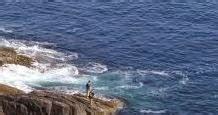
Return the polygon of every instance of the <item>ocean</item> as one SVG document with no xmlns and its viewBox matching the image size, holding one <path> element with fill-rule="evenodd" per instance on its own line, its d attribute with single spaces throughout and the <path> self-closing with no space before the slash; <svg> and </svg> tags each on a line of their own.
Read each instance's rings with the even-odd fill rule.
<svg viewBox="0 0 218 115">
<path fill-rule="evenodd" d="M 104 99 L 117 98 L 124 101 L 126 105 L 118 114 L 123 115 L 218 115 L 218 8 L 218 4 L 213 2 L 209 2 L 202 0 L 198 2 L 167 2 L 170 0 L 165 0 L 153 2 L 116 2 L 104 0 L 100 2 L 87 2 L 83 1 L 65 2 L 0 2 L 0 46 L 11 47 L 15 48 L 18 53 L 41 60 L 33 63 L 34 67 L 30 68 L 16 65 L 9 65 L 0 68 L 0 83 L 16 87 L 25 91 L 29 92 L 35 89 L 46 89 L 71 94 L 79 92 L 84 93 L 86 84 L 88 80 L 92 80 L 97 97 Z"/>
</svg>

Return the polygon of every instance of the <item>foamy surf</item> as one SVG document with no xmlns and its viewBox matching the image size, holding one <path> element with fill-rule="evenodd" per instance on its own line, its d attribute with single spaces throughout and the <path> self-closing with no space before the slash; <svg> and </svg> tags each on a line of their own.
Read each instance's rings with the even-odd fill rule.
<svg viewBox="0 0 218 115">
<path fill-rule="evenodd" d="M 81 68 L 80 70 L 86 73 L 97 73 L 98 74 L 103 73 L 108 71 L 108 70 L 107 66 L 102 64 L 93 62 L 90 62 L 86 64 L 85 67 Z"/>
<path fill-rule="evenodd" d="M 74 77 L 77 75 L 78 75 L 78 71 L 76 68 L 76 67 L 71 66 L 59 68 L 55 68 L 51 70 L 42 72 L 37 69 L 33 68 L 30 68 L 23 66 L 11 64 L 7 64 L 9 65 L 4 65 L 4 66 L 0 68 L 1 73 L 0 82 L 0 83 L 5 84 L 9 84 L 7 85 L 13 86 L 26 92 L 32 91 L 34 89 L 29 85 L 40 85 L 40 83 L 45 82 L 64 83 L 71 83 L 78 84 L 80 81 Z"/>
<path fill-rule="evenodd" d="M 13 31 L 9 29 L 7 29 L 4 27 L 0 27 L 0 31 L 7 33 L 12 33 Z"/>
<path fill-rule="evenodd" d="M 166 113 L 166 110 L 155 110 L 147 109 L 149 110 L 142 109 L 144 110 L 140 110 L 140 113 L 151 114 L 161 114 Z"/>
<path fill-rule="evenodd" d="M 45 48 L 42 46 L 47 45 L 55 45 L 53 44 L 34 42 L 32 41 L 30 42 L 22 40 L 13 40 L 11 39 L 9 40 L 2 38 L 0 40 L 0 47 L 7 47 L 14 48 L 18 53 L 19 54 L 25 55 L 32 58 L 34 61 L 32 65 L 33 66 L 29 68 L 24 66 L 11 64 L 7 64 L 1 67 L 0 66 L 1 75 L 0 79 L 0 83 L 9 85 L 15 87 L 24 91 L 27 92 L 34 90 L 33 86 L 42 87 L 41 84 L 45 83 L 52 83 L 56 84 L 60 83 L 65 84 L 84 84 L 89 80 L 96 81 L 98 80 L 96 76 L 92 76 L 83 73 L 94 73 L 97 74 L 106 72 L 108 70 L 106 65 L 104 65 L 99 63 L 91 62 L 87 64 L 83 67 L 79 69 L 76 65 L 67 63 L 70 60 L 74 60 L 78 58 L 78 54 L 73 52 L 68 52 L 67 54 L 51 49 Z M 80 72 L 82 69 L 83 71 L 82 75 Z"/>
<path fill-rule="evenodd" d="M 120 89 L 120 88 L 123 89 L 137 89 L 143 87 L 143 83 L 140 82 L 138 85 L 134 85 L 128 84 L 130 85 L 124 85 L 115 87 L 115 88 Z"/>
<path fill-rule="evenodd" d="M 55 45 L 51 43 L 42 43 L 36 42 L 30 41 L 32 42 L 21 40 L 16 40 L 10 39 L 12 40 L 7 40 L 3 38 L 1 38 L 0 41 L 0 46 L 3 47 L 9 47 L 13 48 L 20 54 L 28 56 L 32 58 L 33 58 L 39 62 L 44 63 L 42 62 L 46 63 L 65 62 L 70 60 L 77 59 L 79 54 L 72 52 L 68 55 L 65 54 L 54 50 L 52 49 L 45 48 L 42 46 L 47 45 Z"/>
<path fill-rule="evenodd" d="M 79 58 L 77 53 L 69 53 L 70 55 L 65 54 L 54 50 L 52 49 L 48 49 L 43 47 L 44 43 L 33 42 L 24 41 L 20 40 L 11 40 L 13 39 L 7 40 L 1 37 L 0 42 L 0 46 L 3 47 L 9 47 L 13 48 L 20 54 L 28 56 L 34 59 L 34 62 L 30 68 L 24 66 L 11 64 L 7 64 L 1 67 L 0 68 L 0 83 L 9 85 L 15 87 L 24 91 L 27 92 L 34 90 L 33 86 L 41 87 L 42 82 L 43 83 L 47 83 L 54 82 L 52 83 L 73 84 L 85 84 L 85 83 L 88 79 L 84 77 L 82 77 L 82 75 L 78 78 L 79 74 L 79 70 L 78 69 L 75 65 L 69 64 L 66 61 Z M 92 77 L 94 81 L 97 78 L 93 77 Z M 54 44 L 49 44 L 45 43 L 47 45 L 52 45 Z"/>
<path fill-rule="evenodd" d="M 165 71 L 149 70 L 136 70 L 138 74 L 142 75 L 153 74 L 163 76 L 170 76 L 168 75 L 170 74 Z"/>
</svg>

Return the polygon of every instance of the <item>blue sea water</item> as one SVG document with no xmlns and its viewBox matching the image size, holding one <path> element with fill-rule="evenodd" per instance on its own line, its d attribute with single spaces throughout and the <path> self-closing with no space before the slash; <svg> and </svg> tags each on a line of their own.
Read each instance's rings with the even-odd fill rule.
<svg viewBox="0 0 218 115">
<path fill-rule="evenodd" d="M 86 81 L 90 78 L 94 83 L 95 91 L 100 95 L 119 98 L 126 101 L 126 107 L 118 114 L 125 115 L 142 115 L 146 114 L 159 115 L 161 114 L 166 115 L 214 115 L 218 114 L 218 8 L 218 4 L 210 2 L 195 2 L 191 3 L 181 2 L 118 2 L 66 2 L 62 3 L 54 2 L 39 3 L 35 2 L 24 3 L 20 2 L 14 3 L 0 3 L 0 36 L 7 40 L 24 40 L 30 42 L 34 41 L 40 43 L 52 43 L 52 45 L 47 45 L 43 47 L 67 54 L 76 52 L 78 55 L 78 59 L 69 61 L 67 63 L 83 69 L 89 78 L 76 78 L 74 79 L 85 80 L 81 83 L 62 83 L 50 81 L 40 82 L 37 86 L 31 86 L 34 88 L 40 87 L 53 89 L 82 90 Z"/>
</svg>

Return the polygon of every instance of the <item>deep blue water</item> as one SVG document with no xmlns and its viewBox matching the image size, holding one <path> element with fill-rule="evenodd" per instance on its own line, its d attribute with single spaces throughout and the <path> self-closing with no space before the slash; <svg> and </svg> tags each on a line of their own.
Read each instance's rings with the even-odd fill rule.
<svg viewBox="0 0 218 115">
<path fill-rule="evenodd" d="M 119 113 L 124 115 L 165 114 L 172 114 L 191 115 L 195 114 L 214 115 L 218 114 L 218 9 L 217 4 L 206 2 L 184 3 L 154 2 L 156 3 L 148 2 L 124 2 L 120 3 L 106 2 L 68 2 L 62 3 L 51 2 L 47 3 L 0 3 L 0 27 L 10 30 L 10 32 L 0 29 L 0 35 L 8 39 L 17 39 L 21 40 L 56 43 L 57 44 L 49 47 L 61 52 L 77 52 L 79 55 L 79 59 L 70 63 L 80 66 L 90 62 L 97 62 L 105 65 L 109 68 L 108 72 L 101 74 L 97 74 L 98 78 L 95 84 L 97 88 L 97 92 L 110 96 L 122 98 L 127 101 L 127 107 Z M 80 85 L 74 87 L 82 87 Z"/>
</svg>

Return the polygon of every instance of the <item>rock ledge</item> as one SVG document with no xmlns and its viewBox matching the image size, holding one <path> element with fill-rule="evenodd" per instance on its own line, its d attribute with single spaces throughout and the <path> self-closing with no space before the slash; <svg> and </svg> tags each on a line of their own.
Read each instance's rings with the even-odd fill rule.
<svg viewBox="0 0 218 115">
<path fill-rule="evenodd" d="M 48 91 L 34 91 L 32 92 L 27 94 L 19 92 L 16 95 L 15 93 L 11 94 L 7 93 L 8 94 L 2 94 L 1 92 L 0 99 L 0 105 L 2 113 L 0 113 L 0 115 L 53 115 L 115 115 L 119 109 L 119 108 L 123 106 L 123 103 L 118 100 L 112 100 L 108 101 L 102 100 L 95 98 L 93 99 L 93 103 L 91 106 L 88 99 L 86 99 L 84 95 L 79 94 L 69 95 L 61 93 L 54 92 Z"/>
</svg>

